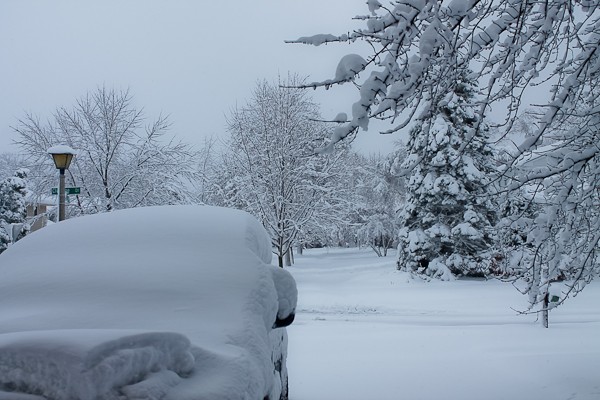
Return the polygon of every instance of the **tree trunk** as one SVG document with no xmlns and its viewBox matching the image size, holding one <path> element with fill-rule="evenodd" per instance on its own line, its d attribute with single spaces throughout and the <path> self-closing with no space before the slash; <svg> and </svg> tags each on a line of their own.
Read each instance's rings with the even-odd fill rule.
<svg viewBox="0 0 600 400">
<path fill-rule="evenodd" d="M 549 293 L 546 293 L 543 300 L 542 319 L 543 326 L 544 328 L 548 328 L 549 324 L 549 308 L 548 310 L 549 304 Z"/>
<path fill-rule="evenodd" d="M 281 269 L 282 268 L 284 267 L 283 262 L 283 255 L 280 253 L 279 252 L 277 256 L 278 258 L 278 265 Z"/>
<path fill-rule="evenodd" d="M 375 243 L 371 243 L 370 247 L 371 247 L 373 251 L 377 254 L 378 257 L 382 257 L 382 255 L 379 248 Z"/>
<path fill-rule="evenodd" d="M 290 267 L 292 264 L 291 247 L 286 251 L 285 256 L 285 265 L 286 267 Z"/>
</svg>

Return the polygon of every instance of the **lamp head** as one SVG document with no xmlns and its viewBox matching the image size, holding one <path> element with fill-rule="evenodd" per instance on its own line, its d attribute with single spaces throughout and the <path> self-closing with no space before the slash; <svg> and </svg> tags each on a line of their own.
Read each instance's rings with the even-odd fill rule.
<svg viewBox="0 0 600 400">
<path fill-rule="evenodd" d="M 52 156 L 54 162 L 57 169 L 63 170 L 68 169 L 72 160 L 76 153 L 73 149 L 68 146 L 60 145 L 48 149 L 48 153 Z"/>
</svg>

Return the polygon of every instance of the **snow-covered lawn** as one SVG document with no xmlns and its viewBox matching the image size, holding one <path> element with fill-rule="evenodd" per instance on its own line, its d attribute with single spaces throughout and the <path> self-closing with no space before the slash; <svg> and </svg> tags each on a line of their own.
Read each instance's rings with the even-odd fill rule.
<svg viewBox="0 0 600 400">
<path fill-rule="evenodd" d="M 425 282 L 409 280 L 407 274 L 394 270 L 394 254 L 378 259 L 372 251 L 352 249 L 313 249 L 296 258 L 296 265 L 288 269 L 297 281 L 299 296 L 296 320 L 288 329 L 289 337 L 288 367 L 290 375 L 290 400 L 364 400 L 368 399 L 389 400 L 470 400 L 542 399 L 547 400 L 600 400 L 600 284 L 592 283 L 578 296 L 550 313 L 550 329 L 543 329 L 534 315 L 519 315 L 511 308 L 523 310 L 527 300 L 509 284 L 496 281 Z"/>
</svg>

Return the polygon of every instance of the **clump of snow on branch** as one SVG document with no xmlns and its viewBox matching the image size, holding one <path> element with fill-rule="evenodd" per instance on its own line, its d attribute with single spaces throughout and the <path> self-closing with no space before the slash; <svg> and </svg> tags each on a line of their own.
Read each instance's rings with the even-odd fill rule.
<svg viewBox="0 0 600 400">
<path fill-rule="evenodd" d="M 585 2 L 570 3 L 559 0 L 524 5 L 520 0 L 504 2 L 465 0 L 455 0 L 450 2 L 401 0 L 384 7 L 377 1 L 367 1 L 368 14 L 356 17 L 365 22 L 365 27 L 344 35 L 320 35 L 302 38 L 290 42 L 318 45 L 329 41 L 342 43 L 364 40 L 373 46 L 373 51 L 365 59 L 363 80 L 354 82 L 368 90 L 360 90 L 359 98 L 354 104 L 352 117 L 333 139 L 339 141 L 351 135 L 359 128 L 365 128 L 364 116 L 384 119 L 392 123 L 389 133 L 405 128 L 426 99 L 434 97 L 456 69 L 474 68 L 472 79 L 488 82 L 485 96 L 480 98 L 476 112 L 481 119 L 488 108 L 500 101 L 507 105 L 507 129 L 518 114 L 524 96 L 535 91 L 540 104 L 547 104 L 534 144 L 554 121 L 576 110 L 577 100 L 594 81 L 597 71 L 597 47 L 600 42 L 599 7 Z M 540 98 L 539 83 L 552 78 L 554 83 L 544 98 Z M 307 84 L 311 87 L 345 83 L 332 78 Z"/>
</svg>

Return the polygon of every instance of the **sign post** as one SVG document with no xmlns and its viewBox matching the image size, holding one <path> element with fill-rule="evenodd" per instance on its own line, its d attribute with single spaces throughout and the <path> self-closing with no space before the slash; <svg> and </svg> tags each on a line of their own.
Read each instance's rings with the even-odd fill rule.
<svg viewBox="0 0 600 400">
<path fill-rule="evenodd" d="M 69 188 L 65 188 L 65 190 L 66 194 L 71 195 L 71 194 L 75 195 L 79 195 L 81 191 L 80 187 L 67 187 Z M 59 191 L 58 192 L 58 188 L 52 188 L 51 191 L 52 195 L 57 195 Z"/>
</svg>

